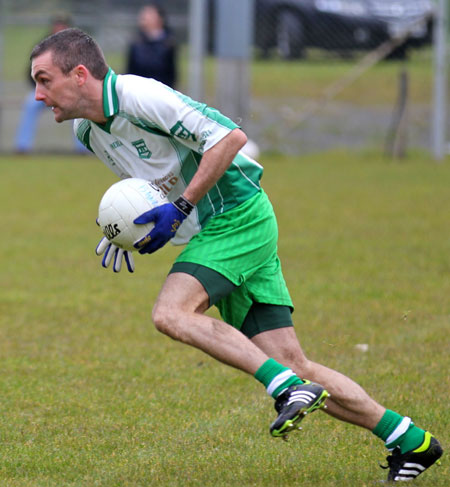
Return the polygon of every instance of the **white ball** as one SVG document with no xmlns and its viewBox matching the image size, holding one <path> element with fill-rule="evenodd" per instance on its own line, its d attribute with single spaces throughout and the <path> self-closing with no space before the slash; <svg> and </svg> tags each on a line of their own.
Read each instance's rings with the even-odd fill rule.
<svg viewBox="0 0 450 487">
<path fill-rule="evenodd" d="M 160 205 L 168 202 L 168 200 L 158 187 L 146 180 L 139 178 L 129 178 L 120 181 L 114 184 L 106 191 L 101 200 L 99 205 L 98 222 L 104 234 L 108 240 L 117 246 L 125 250 L 135 250 L 134 243 L 146 236 L 151 230 L 155 224 L 152 223 L 137 225 L 133 223 L 134 219 L 143 213 L 152 209 Z"/>
</svg>

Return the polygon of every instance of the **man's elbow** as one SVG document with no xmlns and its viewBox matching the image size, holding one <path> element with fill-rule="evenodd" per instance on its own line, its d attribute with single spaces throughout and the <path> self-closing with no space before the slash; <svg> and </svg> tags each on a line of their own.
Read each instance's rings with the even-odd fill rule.
<svg viewBox="0 0 450 487">
<path fill-rule="evenodd" d="M 237 128 L 238 129 L 234 129 L 232 133 L 234 138 L 234 141 L 236 145 L 237 149 L 237 151 L 241 150 L 247 142 L 248 140 L 247 136 L 242 130 Z"/>
</svg>

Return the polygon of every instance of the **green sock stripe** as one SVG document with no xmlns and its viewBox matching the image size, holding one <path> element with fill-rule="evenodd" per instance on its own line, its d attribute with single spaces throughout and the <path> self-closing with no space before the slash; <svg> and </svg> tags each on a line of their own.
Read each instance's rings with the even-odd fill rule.
<svg viewBox="0 0 450 487">
<path fill-rule="evenodd" d="M 400 436 L 393 441 L 390 442 L 385 444 L 386 448 L 390 449 L 394 449 L 396 446 L 401 445 L 404 440 L 408 434 L 410 430 L 414 428 L 414 423 L 411 422 L 409 426 L 407 431 L 406 431 Z"/>
<path fill-rule="evenodd" d="M 403 453 L 414 450 L 423 444 L 425 437 L 425 431 L 415 426 L 412 421 L 407 431 L 390 443 L 385 445 L 389 450 L 399 446 L 402 454 Z M 391 434 L 392 434 L 403 419 L 403 417 L 394 411 L 387 410 L 372 432 L 385 442 Z"/>
<path fill-rule="evenodd" d="M 290 369 L 280 364 L 276 361 L 274 359 L 270 358 L 258 369 L 254 375 L 255 378 L 259 381 L 267 388 L 274 378 L 281 373 Z"/>
<path fill-rule="evenodd" d="M 394 441 L 386 445 L 387 449 L 392 449 L 399 446 L 402 454 L 413 450 L 419 447 L 424 443 L 425 435 L 425 431 L 411 423 L 409 429 L 402 435 Z"/>
<path fill-rule="evenodd" d="M 303 381 L 294 374 L 289 368 L 282 365 L 273 359 L 270 358 L 258 369 L 254 375 L 256 379 L 262 383 L 266 388 L 267 392 L 275 399 L 279 394 L 281 392 L 292 385 L 304 383 Z M 286 375 L 285 381 L 282 374 Z"/>
<path fill-rule="evenodd" d="M 278 387 L 272 392 L 272 396 L 273 398 L 277 398 L 280 393 L 289 387 L 293 385 L 299 385 L 303 383 L 301 379 L 296 376 L 291 376 L 291 377 Z"/>
<path fill-rule="evenodd" d="M 385 441 L 401 422 L 403 418 L 402 416 L 395 412 L 390 410 L 386 410 L 383 416 L 377 425 L 373 430 L 372 433 L 384 441 Z"/>
</svg>

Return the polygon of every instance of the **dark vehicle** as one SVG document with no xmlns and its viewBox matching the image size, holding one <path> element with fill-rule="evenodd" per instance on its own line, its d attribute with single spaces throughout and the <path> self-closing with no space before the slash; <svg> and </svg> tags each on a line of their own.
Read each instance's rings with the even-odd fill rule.
<svg viewBox="0 0 450 487">
<path fill-rule="evenodd" d="M 344 53 L 356 50 L 371 50 L 387 40 L 398 37 L 407 32 L 405 39 L 392 54 L 396 57 L 405 57 L 408 49 L 430 43 L 432 35 L 433 15 L 434 10 L 431 0 L 256 0 L 255 43 L 264 56 L 269 56 L 274 49 L 282 58 L 289 59 L 303 57 L 306 48 L 313 47 Z"/>
</svg>

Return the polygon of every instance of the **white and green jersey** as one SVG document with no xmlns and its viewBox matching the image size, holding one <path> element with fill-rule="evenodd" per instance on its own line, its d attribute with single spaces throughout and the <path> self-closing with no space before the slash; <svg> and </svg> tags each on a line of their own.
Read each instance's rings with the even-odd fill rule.
<svg viewBox="0 0 450 487">
<path fill-rule="evenodd" d="M 103 109 L 108 122 L 103 126 L 85 119 L 77 119 L 73 127 L 80 141 L 121 178 L 137 177 L 146 179 L 157 185 L 167 196 L 170 201 L 174 201 L 182 194 L 196 172 L 203 153 L 213 146 L 238 126 L 216 110 L 191 99 L 155 80 L 131 75 L 117 75 L 110 69 L 104 81 L 103 90 Z M 199 203 L 191 214 L 183 223 L 172 240 L 175 245 L 188 242 L 192 236 L 199 232 L 210 218 L 223 213 L 247 200 L 259 191 L 262 168 L 257 162 L 240 152 L 225 173 Z"/>
</svg>

